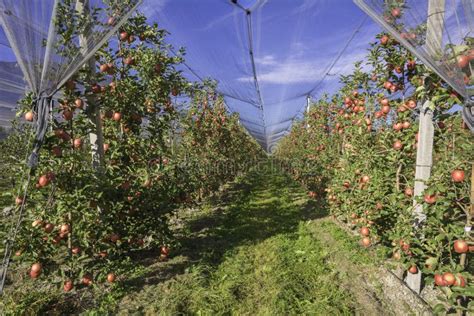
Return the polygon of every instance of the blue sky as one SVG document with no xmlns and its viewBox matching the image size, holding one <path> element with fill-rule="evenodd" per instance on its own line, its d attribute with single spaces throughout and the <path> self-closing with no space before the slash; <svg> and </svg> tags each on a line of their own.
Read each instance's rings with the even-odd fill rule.
<svg viewBox="0 0 474 316">
<path fill-rule="evenodd" d="M 269 146 L 289 128 L 292 119 L 303 109 L 306 102 L 306 95 L 319 84 L 327 68 L 341 51 L 366 16 L 351 0 L 238 0 L 243 7 L 252 7 L 251 20 L 252 40 L 257 79 L 261 89 L 264 111 L 259 110 L 259 97 L 256 91 L 249 49 L 248 28 L 245 12 L 226 0 L 145 0 L 141 10 L 151 19 L 170 32 L 168 42 L 176 46 L 185 46 L 187 50 L 186 63 L 202 77 L 211 77 L 219 81 L 219 90 L 226 95 L 226 101 L 230 109 L 240 113 L 244 124 L 263 145 Z M 334 67 L 321 85 L 321 89 L 312 93 L 316 97 L 325 91 L 333 92 L 338 86 L 338 75 L 349 73 L 353 68 L 353 62 L 364 59 L 369 43 L 381 29 L 370 19 L 366 19 L 340 60 Z M 189 79 L 197 79 L 191 75 Z"/>
</svg>

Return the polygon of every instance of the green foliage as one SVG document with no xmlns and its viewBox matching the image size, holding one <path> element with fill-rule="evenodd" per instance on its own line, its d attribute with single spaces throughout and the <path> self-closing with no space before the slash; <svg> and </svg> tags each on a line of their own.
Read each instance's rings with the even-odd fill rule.
<svg viewBox="0 0 474 316">
<path fill-rule="evenodd" d="M 464 239 L 472 243 L 472 237 L 464 233 L 464 226 L 470 226 L 469 177 L 472 166 L 472 153 L 474 149 L 470 132 L 464 128 L 460 116 L 447 110 L 460 102 L 457 95 L 442 81 L 419 64 L 401 45 L 389 37 L 388 44 L 373 43 L 367 59 L 368 72 L 362 69 L 360 62 L 356 65 L 354 73 L 340 78 L 344 86 L 330 100 L 326 97 L 313 104 L 312 109 L 301 124 L 295 126 L 290 134 L 282 140 L 276 156 L 287 164 L 293 177 L 307 186 L 309 191 L 325 197 L 332 214 L 354 228 L 368 227 L 370 244 L 380 244 L 388 256 L 400 257 L 399 264 L 406 268 L 416 265 L 423 273 L 428 283 L 432 283 L 434 274 L 452 272 L 466 280 L 466 287 L 442 287 L 448 298 L 448 306 L 457 305 L 456 298 L 472 291 L 472 252 L 467 254 L 468 264 L 464 268 L 460 263 L 460 255 L 453 251 L 454 240 Z M 419 108 L 415 104 L 428 97 L 432 102 L 435 128 L 432 175 L 427 184 L 425 195 L 414 200 L 422 204 L 427 218 L 419 229 L 414 229 L 413 200 L 415 173 Z M 463 170 L 466 179 L 458 183 L 452 180 L 450 173 L 455 170 Z M 388 36 L 382 33 L 378 38 Z M 436 201 L 429 203 L 434 196 Z"/>
<path fill-rule="evenodd" d="M 203 107 L 197 97 L 214 93 L 212 84 L 189 84 L 175 67 L 183 61 L 182 56 L 169 55 L 169 47 L 164 44 L 165 31 L 158 29 L 157 25 L 148 25 L 144 16 L 138 14 L 122 27 L 116 41 L 112 40 L 96 54 L 93 69 L 85 65 L 65 86 L 58 106 L 53 109 L 51 125 L 40 152 L 40 165 L 31 173 L 23 223 L 16 240 L 12 267 L 8 279 L 14 286 L 6 288 L 15 296 L 14 285 L 31 277 L 35 283 L 50 289 L 62 289 L 65 282 L 72 281 L 74 293 L 92 287 L 107 288 L 107 277 L 113 273 L 117 279 L 126 278 L 130 265 L 127 258 L 136 251 L 174 246 L 175 242 L 169 227 L 169 220 L 176 209 L 185 204 L 192 204 L 248 168 L 263 153 L 238 124 L 238 117 L 229 115 L 224 109 L 221 99 L 210 101 L 209 107 Z M 12 205 L 16 198 L 24 198 L 19 190 L 26 183 L 20 176 L 28 173 L 24 161 L 30 146 L 31 132 L 26 124 L 0 143 L 0 157 L 10 164 L 2 164 L 2 187 L 8 189 L 1 201 L 12 208 L 12 213 L 18 214 L 20 207 Z M 100 165 L 95 165 L 92 158 L 90 134 L 97 132 L 97 125 L 103 131 L 104 147 L 96 150 L 103 153 Z M 19 114 L 34 110 L 32 95 L 27 95 L 21 102 Z M 194 118 L 189 109 L 196 109 L 202 116 L 206 128 L 192 128 Z M 2 232 L 7 232 L 16 217 L 8 216 L 0 222 Z M 35 262 L 42 265 L 41 273 L 34 273 L 30 269 Z M 72 32 L 66 23 L 62 31 L 64 36 Z"/>
</svg>

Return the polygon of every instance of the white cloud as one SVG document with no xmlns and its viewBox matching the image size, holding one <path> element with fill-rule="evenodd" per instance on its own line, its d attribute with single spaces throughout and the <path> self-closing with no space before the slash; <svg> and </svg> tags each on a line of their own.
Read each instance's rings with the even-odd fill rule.
<svg viewBox="0 0 474 316">
<path fill-rule="evenodd" d="M 276 64 L 276 59 L 274 55 L 264 55 L 263 57 L 259 58 L 255 58 L 255 62 L 257 65 L 266 66 L 271 66 Z"/>
<path fill-rule="evenodd" d="M 170 0 L 155 0 L 151 1 L 147 0 L 144 0 L 140 6 L 139 7 L 139 11 L 143 12 L 144 14 L 148 16 L 152 16 L 153 14 L 160 13 L 164 9 L 166 5 Z"/>
<path fill-rule="evenodd" d="M 256 58 L 256 63 L 259 71 L 258 76 L 258 82 L 272 84 L 287 84 L 314 83 L 318 82 L 324 76 L 324 72 L 334 59 L 334 55 L 329 58 L 325 58 L 309 59 L 302 56 L 298 58 L 286 61 L 284 60 L 278 60 L 274 55 L 266 55 L 261 58 Z M 362 60 L 366 57 L 367 53 L 364 49 L 357 53 L 351 52 L 344 56 L 330 71 L 331 74 L 345 74 L 352 70 L 355 62 Z M 243 82 L 247 82 L 253 78 L 249 77 L 241 77 L 236 80 Z"/>
</svg>

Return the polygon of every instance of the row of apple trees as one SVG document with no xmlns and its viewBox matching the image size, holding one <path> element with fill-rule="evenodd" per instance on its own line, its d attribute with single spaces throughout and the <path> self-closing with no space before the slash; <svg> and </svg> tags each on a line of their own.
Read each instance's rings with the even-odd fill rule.
<svg viewBox="0 0 474 316">
<path fill-rule="evenodd" d="M 468 232 L 471 221 L 472 211 L 470 200 L 472 159 L 474 150 L 472 134 L 465 127 L 459 114 L 451 110 L 455 104 L 461 104 L 460 97 L 435 75 L 431 73 L 397 42 L 385 34 L 380 34 L 368 53 L 367 64 L 357 63 L 353 74 L 341 77 L 342 87 L 332 98 L 325 96 L 314 104 L 303 122 L 294 127 L 290 134 L 283 139 L 278 149 L 277 156 L 289 165 L 293 177 L 307 185 L 310 195 L 325 199 L 332 214 L 358 230 L 361 236 L 361 244 L 366 247 L 380 245 L 386 249 L 386 254 L 406 269 L 407 273 L 416 273 L 421 270 L 426 283 L 435 283 L 445 294 L 448 299 L 445 307 L 467 308 L 467 304 L 474 295 L 474 243 Z M 432 173 L 423 196 L 414 197 L 414 187 L 418 134 L 418 118 L 422 101 L 428 99 L 434 102 L 434 122 L 435 126 Z M 414 201 L 422 206 L 427 218 L 418 229 L 414 229 Z"/>
<path fill-rule="evenodd" d="M 8 193 L 11 202 L 17 205 L 9 212 L 16 215 L 24 202 L 24 219 L 16 239 L 10 279 L 32 278 L 37 283 L 58 286 L 66 292 L 73 291 L 77 288 L 110 283 L 125 277 L 119 263 L 136 249 L 158 249 L 165 260 L 174 241 L 169 227 L 169 216 L 183 204 L 194 203 L 246 169 L 263 152 L 240 125 L 237 116 L 228 114 L 221 99 L 215 93 L 212 84 L 190 84 L 177 69 L 183 61 L 183 51 L 173 55 L 164 41 L 166 33 L 156 25 L 148 25 L 144 16 L 136 15 L 121 28 L 119 34 L 96 54 L 94 67 L 84 67 L 66 84 L 52 116 L 52 121 L 40 153 L 40 164 L 31 174 L 26 197 L 22 189 L 23 184 L 21 175 L 28 174 L 24 162 L 32 132 L 27 123 L 0 143 L 1 155 L 10 159 L 7 177 L 15 188 Z M 32 109 L 32 96 L 28 95 L 22 100 L 20 114 L 27 121 L 35 121 L 36 115 Z M 99 135 L 97 125 L 103 132 L 103 146 L 94 151 L 101 161 L 94 166 L 91 145 L 91 134 Z M 6 216 L 2 222 L 2 231 L 7 232 L 8 228 Z M 100 115 L 95 116 L 94 107 L 100 106 Z"/>
</svg>

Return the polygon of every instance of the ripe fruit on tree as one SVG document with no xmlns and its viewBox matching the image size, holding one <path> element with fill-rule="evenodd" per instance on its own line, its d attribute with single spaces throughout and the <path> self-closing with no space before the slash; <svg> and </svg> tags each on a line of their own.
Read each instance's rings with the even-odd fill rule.
<svg viewBox="0 0 474 316">
<path fill-rule="evenodd" d="M 464 68 L 469 64 L 469 60 L 468 56 L 463 55 L 459 55 L 456 59 L 458 67 L 460 68 Z"/>
<path fill-rule="evenodd" d="M 128 40 L 129 36 L 127 32 L 121 32 L 120 35 L 120 40 L 123 41 L 124 41 Z"/>
<path fill-rule="evenodd" d="M 458 183 L 463 182 L 465 179 L 465 174 L 463 170 L 456 169 L 451 172 L 451 178 L 453 182 Z"/>
<path fill-rule="evenodd" d="M 387 35 L 383 35 L 380 40 L 380 42 L 382 45 L 386 45 L 388 43 L 389 39 L 389 37 Z"/>
<path fill-rule="evenodd" d="M 466 286 L 466 281 L 463 276 L 462 277 L 459 273 L 456 277 L 454 284 L 454 286 L 464 287 L 463 288 Z"/>
<path fill-rule="evenodd" d="M 371 243 L 370 239 L 369 237 L 365 237 L 361 239 L 361 244 L 365 247 L 369 247 Z"/>
<path fill-rule="evenodd" d="M 443 279 L 446 284 L 446 285 L 450 286 L 455 284 L 456 280 L 455 276 L 452 273 L 448 272 L 445 272 L 443 275 Z"/>
<path fill-rule="evenodd" d="M 383 107 L 382 105 L 382 110 L 381 110 L 383 114 L 388 114 L 390 111 L 390 106 L 388 105 L 384 105 Z"/>
<path fill-rule="evenodd" d="M 54 229 L 54 225 L 51 223 L 47 223 L 44 227 L 44 231 L 47 233 L 51 233 Z"/>
<path fill-rule="evenodd" d="M 38 183 L 40 187 L 44 187 L 48 185 L 50 181 L 49 177 L 47 175 L 43 175 L 39 178 Z"/>
<path fill-rule="evenodd" d="M 435 274 L 434 277 L 435 284 L 438 286 L 445 286 L 447 285 L 443 278 L 443 276 L 439 274 Z"/>
<path fill-rule="evenodd" d="M 416 265 L 412 265 L 408 270 L 408 272 L 412 274 L 416 274 L 418 271 L 418 269 Z"/>
<path fill-rule="evenodd" d="M 75 254 L 76 255 L 80 253 L 81 252 L 81 248 L 77 246 L 75 248 L 74 246 L 71 250 L 72 254 Z"/>
<path fill-rule="evenodd" d="M 34 263 L 31 267 L 31 271 L 33 272 L 40 273 L 42 271 L 42 267 L 41 263 Z"/>
<path fill-rule="evenodd" d="M 102 64 L 101 66 L 100 64 L 99 71 L 103 73 L 108 72 L 109 68 L 108 64 Z"/>
<path fill-rule="evenodd" d="M 60 232 L 64 234 L 68 234 L 69 233 L 71 228 L 69 224 L 62 224 L 60 227 Z"/>
<path fill-rule="evenodd" d="M 410 187 L 406 187 L 404 191 L 404 194 L 408 197 L 414 196 L 413 195 L 413 189 Z"/>
<path fill-rule="evenodd" d="M 121 120 L 122 116 L 120 112 L 115 112 L 114 114 L 113 112 L 113 117 L 112 117 L 114 121 L 118 121 L 117 122 Z"/>
<path fill-rule="evenodd" d="M 82 279 L 82 284 L 87 285 L 85 286 L 90 286 L 92 283 L 93 282 L 92 277 L 90 274 L 85 274 Z"/>
<path fill-rule="evenodd" d="M 35 279 L 40 276 L 41 272 L 41 271 L 38 272 L 30 271 L 29 274 L 32 279 Z"/>
<path fill-rule="evenodd" d="M 396 140 L 393 145 L 393 148 L 396 150 L 401 150 L 403 147 L 403 145 L 400 140 Z"/>
<path fill-rule="evenodd" d="M 112 283 L 115 281 L 116 277 L 114 273 L 109 273 L 107 276 L 107 282 Z"/>
<path fill-rule="evenodd" d="M 366 227 L 362 227 L 360 230 L 360 234 L 363 236 L 369 236 L 370 232 L 370 230 Z"/>
<path fill-rule="evenodd" d="M 464 253 L 468 252 L 469 248 L 469 247 L 466 241 L 462 240 L 456 240 L 454 243 L 454 251 L 457 253 Z"/>
<path fill-rule="evenodd" d="M 124 59 L 124 64 L 129 65 L 133 65 L 134 63 L 134 59 L 132 57 L 128 57 Z"/>
<path fill-rule="evenodd" d="M 407 106 L 411 109 L 415 109 L 416 107 L 417 106 L 415 101 L 414 100 L 410 100 L 407 102 Z"/>
<path fill-rule="evenodd" d="M 73 282 L 70 280 L 66 280 L 64 283 L 63 288 L 64 292 L 70 292 L 73 288 Z"/>
<path fill-rule="evenodd" d="M 77 138 L 75 139 L 74 139 L 73 143 L 73 147 L 76 149 L 80 149 L 82 146 L 82 139 L 78 138 Z"/>
<path fill-rule="evenodd" d="M 34 115 L 32 111 L 29 111 L 25 113 L 24 117 L 26 121 L 32 122 L 34 118 Z"/>
<path fill-rule="evenodd" d="M 436 201 L 436 195 L 434 194 L 425 194 L 424 197 L 424 201 L 428 204 L 434 204 Z"/>
<path fill-rule="evenodd" d="M 68 121 L 72 120 L 73 116 L 73 112 L 69 110 L 64 110 L 62 114 L 64 119 L 67 121 Z"/>
<path fill-rule="evenodd" d="M 361 182 L 364 183 L 368 183 L 370 181 L 370 177 L 366 175 L 365 175 L 361 178 Z"/>
<path fill-rule="evenodd" d="M 401 12 L 400 8 L 393 8 L 391 11 L 391 15 L 396 18 L 400 17 L 401 13 Z"/>
<path fill-rule="evenodd" d="M 107 24 L 110 26 L 114 26 L 115 24 L 115 18 L 113 17 L 109 17 L 107 21 Z"/>
<path fill-rule="evenodd" d="M 169 248 L 166 246 L 161 246 L 160 251 L 161 254 L 167 256 L 169 255 Z"/>
</svg>

